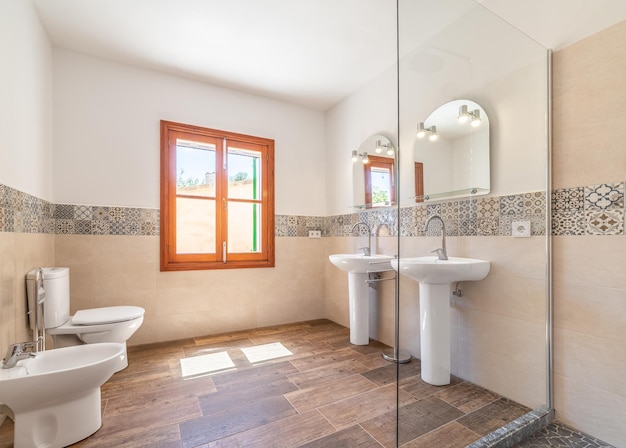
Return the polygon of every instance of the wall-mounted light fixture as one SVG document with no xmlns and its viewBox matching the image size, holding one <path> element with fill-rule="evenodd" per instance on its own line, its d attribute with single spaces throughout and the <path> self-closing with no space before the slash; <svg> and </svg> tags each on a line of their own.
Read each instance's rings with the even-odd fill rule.
<svg viewBox="0 0 626 448">
<path fill-rule="evenodd" d="M 418 123 L 417 132 L 416 136 L 421 139 L 427 136 L 430 141 L 436 141 L 439 137 L 437 130 L 435 125 L 425 128 L 424 122 Z"/>
<path fill-rule="evenodd" d="M 467 105 L 461 105 L 459 108 L 458 121 L 463 124 L 469 121 L 473 127 L 477 127 L 481 125 L 482 120 L 480 116 L 480 110 L 476 109 L 470 112 L 469 113 Z"/>
<path fill-rule="evenodd" d="M 379 140 L 376 141 L 375 151 L 378 155 L 384 151 L 389 156 L 393 156 L 394 154 L 394 150 L 391 144 L 384 144 Z"/>
<path fill-rule="evenodd" d="M 360 158 L 361 159 L 363 164 L 365 164 L 369 163 L 368 153 L 366 152 L 359 154 L 356 150 L 352 150 L 352 160 L 353 162 L 357 162 Z"/>
</svg>

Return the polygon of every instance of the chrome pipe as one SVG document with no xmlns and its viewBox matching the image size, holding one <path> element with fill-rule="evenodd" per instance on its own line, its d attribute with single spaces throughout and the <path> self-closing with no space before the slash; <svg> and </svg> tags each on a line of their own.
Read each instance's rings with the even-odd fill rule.
<svg viewBox="0 0 626 448">
<path fill-rule="evenodd" d="M 546 405 L 549 410 L 554 409 L 554 384 L 553 371 L 554 367 L 553 350 L 553 297 L 552 274 L 552 232 L 551 228 L 552 218 L 552 203 L 551 199 L 552 185 L 552 76 L 552 50 L 547 49 L 547 114 L 546 118 L 547 136 L 546 203 L 546 292 L 546 345 Z"/>
</svg>

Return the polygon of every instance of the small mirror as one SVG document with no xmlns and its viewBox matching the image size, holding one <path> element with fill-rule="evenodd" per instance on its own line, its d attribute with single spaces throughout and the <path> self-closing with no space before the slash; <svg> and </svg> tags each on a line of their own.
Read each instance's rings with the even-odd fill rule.
<svg viewBox="0 0 626 448">
<path fill-rule="evenodd" d="M 461 99 L 449 102 L 441 106 L 428 116 L 424 122 L 418 123 L 414 149 L 415 201 L 418 202 L 486 194 L 490 192 L 490 166 L 489 119 L 483 108 L 475 102 Z"/>
<path fill-rule="evenodd" d="M 353 202 L 356 208 L 388 207 L 394 205 L 396 200 L 395 175 L 396 170 L 395 161 L 395 148 L 387 137 L 378 134 L 370 137 L 361 144 L 358 150 L 352 150 L 353 176 Z"/>
</svg>

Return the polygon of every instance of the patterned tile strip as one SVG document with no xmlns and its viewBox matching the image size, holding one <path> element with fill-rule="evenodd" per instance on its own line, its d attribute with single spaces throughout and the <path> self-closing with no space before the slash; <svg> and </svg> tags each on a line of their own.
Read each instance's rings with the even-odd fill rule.
<svg viewBox="0 0 626 448">
<path fill-rule="evenodd" d="M 555 422 L 545 427 L 526 440 L 516 445 L 515 448 L 616 448 L 614 446 L 588 435 L 572 429 L 557 422 Z"/>
<path fill-rule="evenodd" d="M 428 217 L 437 214 L 444 219 L 447 236 L 511 236 L 512 221 L 531 221 L 532 236 L 546 235 L 545 215 L 546 209 L 546 192 L 530 192 L 523 194 L 453 200 L 448 202 L 419 204 L 412 207 L 379 209 L 323 217 L 317 216 L 275 215 L 275 236 L 280 237 L 308 237 L 308 230 L 321 230 L 323 237 L 359 236 L 350 232 L 354 224 L 363 220 L 375 231 L 386 225 L 388 234 L 406 237 L 424 236 L 424 225 Z M 159 235 L 159 209 L 60 204 L 54 204 L 7 186 L 0 184 L 0 232 L 99 235 Z M 625 235 L 625 182 L 614 182 L 589 186 L 555 190 L 551 194 L 552 214 L 551 235 Z M 439 234 L 439 230 L 433 226 L 429 233 Z"/>
</svg>

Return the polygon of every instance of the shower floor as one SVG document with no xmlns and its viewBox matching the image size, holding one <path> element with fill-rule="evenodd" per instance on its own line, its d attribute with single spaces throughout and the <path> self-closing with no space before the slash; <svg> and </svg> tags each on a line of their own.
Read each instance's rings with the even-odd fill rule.
<svg viewBox="0 0 626 448">
<path fill-rule="evenodd" d="M 396 384 L 396 365 L 383 360 L 379 352 L 386 346 L 373 341 L 367 346 L 354 346 L 349 343 L 349 330 L 326 319 L 158 344 L 128 347 L 130 367 L 112 377 L 102 388 L 103 426 L 98 432 L 73 447 L 247 447 L 395 447 L 397 439 L 401 447 L 451 448 L 463 447 L 527 412 L 527 408 L 456 377 L 449 386 L 435 387 L 421 381 L 419 359 L 400 366 L 399 389 Z M 0 427 L 0 447 L 12 447 L 13 423 L 8 420 Z M 396 416 L 400 421 L 400 429 L 396 434 Z"/>
</svg>

